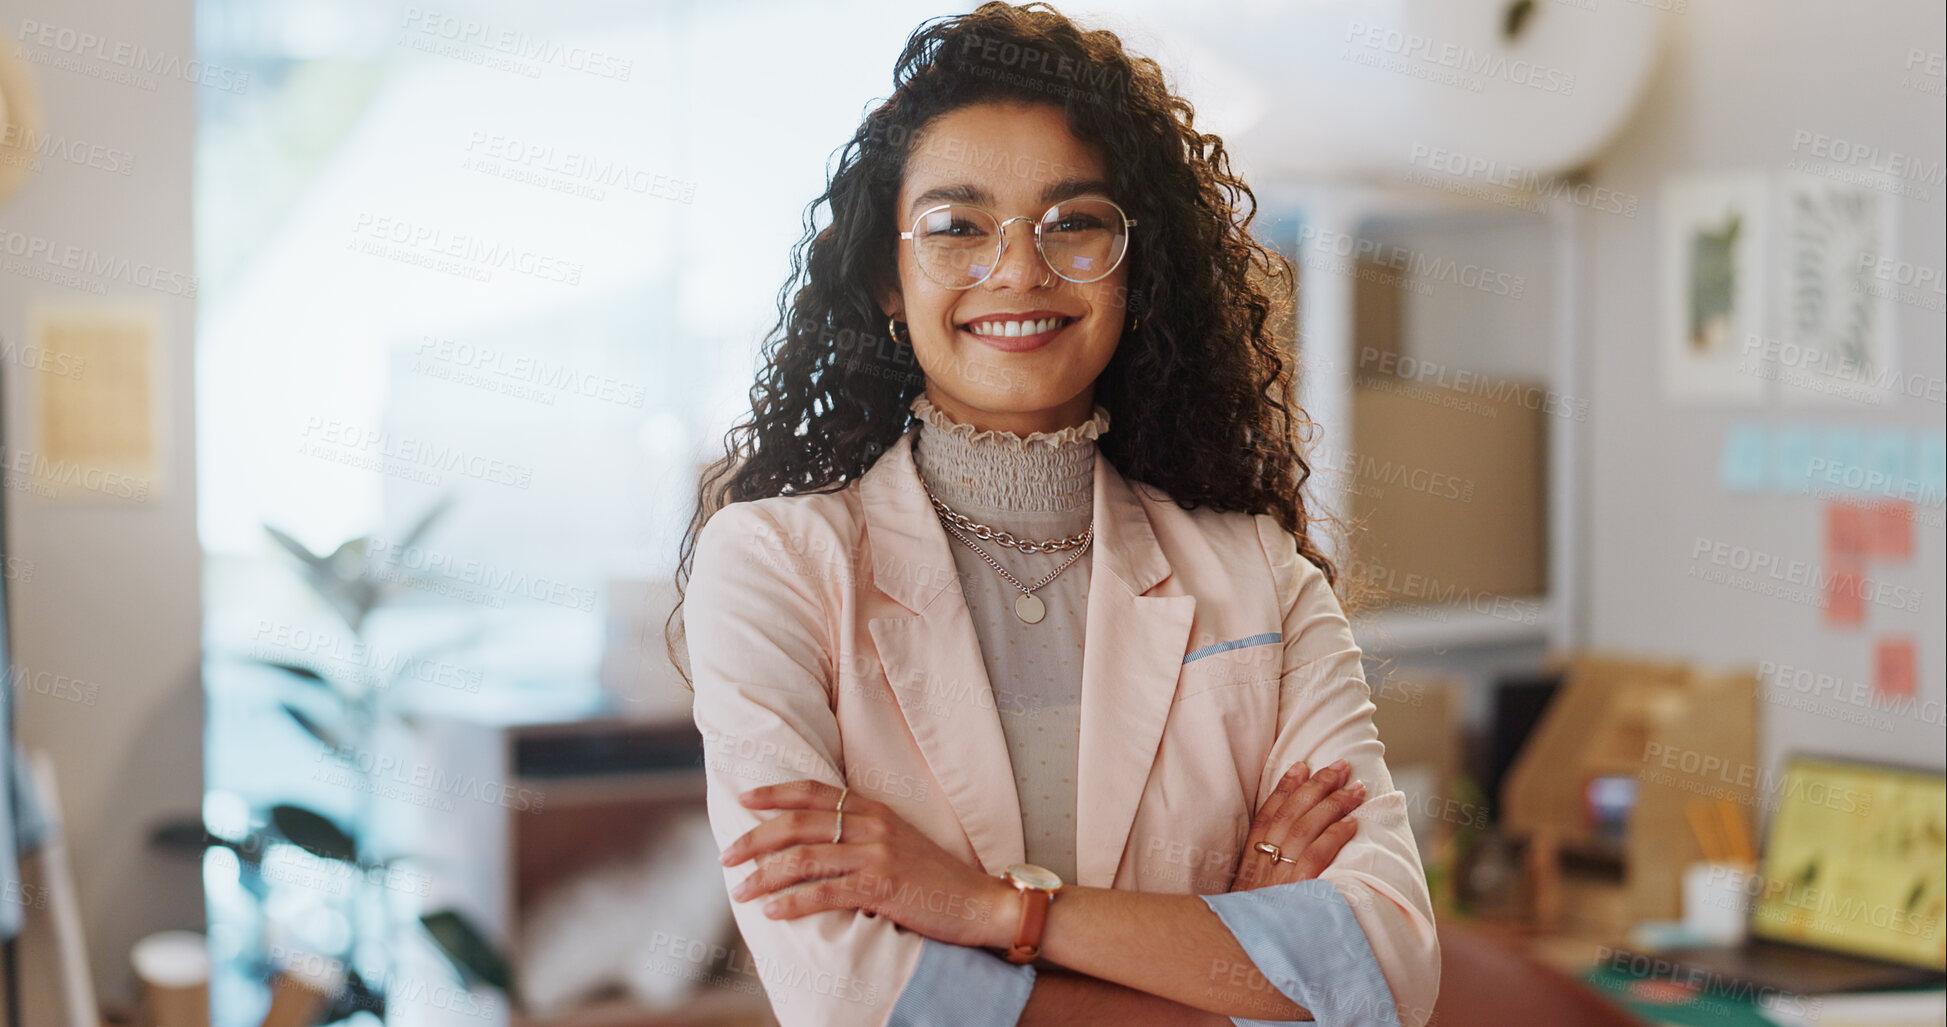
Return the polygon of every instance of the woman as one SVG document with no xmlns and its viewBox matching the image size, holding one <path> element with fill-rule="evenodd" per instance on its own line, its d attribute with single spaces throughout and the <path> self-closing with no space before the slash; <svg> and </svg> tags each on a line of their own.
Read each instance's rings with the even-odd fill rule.
<svg viewBox="0 0 1947 1027">
<path fill-rule="evenodd" d="M 797 257 L 748 420 L 731 431 L 728 457 L 706 474 L 684 553 L 684 625 L 706 755 L 709 809 L 739 925 L 782 1024 L 1212 1023 L 1297 1020 L 1418 1026 L 1428 1018 L 1438 981 L 1438 952 L 1422 870 L 1376 737 L 1358 656 L 1307 517 L 1290 360 L 1267 327 L 1285 265 L 1247 235 L 1249 192 L 1151 62 L 1045 8 L 996 4 L 918 29 L 897 62 L 894 89 L 844 149 Z"/>
</svg>

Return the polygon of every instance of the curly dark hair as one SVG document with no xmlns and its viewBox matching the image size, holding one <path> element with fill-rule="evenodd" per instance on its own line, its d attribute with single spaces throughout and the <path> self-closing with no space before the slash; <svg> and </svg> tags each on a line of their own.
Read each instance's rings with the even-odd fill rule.
<svg viewBox="0 0 1947 1027">
<path fill-rule="evenodd" d="M 891 342 L 877 298 L 897 277 L 896 197 L 922 131 L 941 114 L 984 102 L 1058 106 L 1076 138 L 1104 152 L 1113 197 L 1145 228 L 1130 239 L 1128 301 L 1138 319 L 1095 382 L 1094 401 L 1109 410 L 1114 428 L 1097 442 L 1122 475 L 1161 490 L 1181 507 L 1270 514 L 1297 538 L 1299 551 L 1336 587 L 1339 575 L 1316 543 L 1302 488 L 1311 472 L 1300 448 L 1311 422 L 1296 402 L 1294 363 L 1276 329 L 1290 318 L 1291 266 L 1248 232 L 1257 203 L 1249 187 L 1232 172 L 1221 138 L 1195 130 L 1193 106 L 1170 90 L 1156 61 L 1129 53 L 1112 31 L 1085 31 L 1043 2 L 1017 6 L 993 1 L 970 14 L 931 20 L 913 32 L 895 64 L 893 94 L 873 109 L 839 152 L 825 193 L 810 204 L 751 397 L 751 415 L 726 433 L 725 456 L 703 472 L 676 574 L 678 603 L 664 628 L 672 660 L 690 681 L 676 650 L 682 601 L 702 526 L 722 505 L 767 497 L 841 490 L 860 476 L 913 425 L 909 404 L 926 385 L 910 346 Z"/>
</svg>

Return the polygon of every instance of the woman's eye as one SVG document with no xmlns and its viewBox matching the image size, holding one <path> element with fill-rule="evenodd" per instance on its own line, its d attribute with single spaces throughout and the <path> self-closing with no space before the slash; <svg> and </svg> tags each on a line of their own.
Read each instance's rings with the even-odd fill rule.
<svg viewBox="0 0 1947 1027">
<path fill-rule="evenodd" d="M 931 228 L 928 234 L 932 236 L 963 237 L 973 237 L 985 234 L 979 226 L 969 222 L 956 220 L 947 225 Z"/>
<path fill-rule="evenodd" d="M 1067 216 L 1051 224 L 1051 230 L 1058 232 L 1078 232 L 1098 230 L 1103 228 L 1104 224 L 1101 219 L 1093 216 L 1076 214 Z"/>
</svg>

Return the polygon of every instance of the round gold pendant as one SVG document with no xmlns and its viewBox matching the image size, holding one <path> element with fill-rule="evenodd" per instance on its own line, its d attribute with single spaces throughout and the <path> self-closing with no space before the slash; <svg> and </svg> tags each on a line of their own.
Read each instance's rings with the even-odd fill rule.
<svg viewBox="0 0 1947 1027">
<path fill-rule="evenodd" d="M 1015 602 L 1017 617 L 1029 624 L 1039 623 L 1045 616 L 1045 605 L 1042 600 L 1032 594 L 1023 594 Z"/>
</svg>

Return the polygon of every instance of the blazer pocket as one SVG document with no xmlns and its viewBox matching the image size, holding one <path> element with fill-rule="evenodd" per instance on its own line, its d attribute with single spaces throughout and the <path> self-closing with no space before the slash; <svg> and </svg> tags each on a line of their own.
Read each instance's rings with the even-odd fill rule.
<svg viewBox="0 0 1947 1027">
<path fill-rule="evenodd" d="M 1279 635 L 1271 633 L 1216 644 L 1192 651 L 1181 666 L 1176 702 L 1205 693 L 1233 687 L 1281 681 L 1284 650 Z"/>
<path fill-rule="evenodd" d="M 1255 667 L 1209 661 L 1210 666 L 1201 666 L 1206 660 L 1184 665 L 1180 674 L 1174 703 L 1182 703 L 1189 699 L 1235 688 L 1259 685 L 1276 685 L 1282 677 L 1275 669 L 1261 666 Z"/>
<path fill-rule="evenodd" d="M 1180 677 L 1178 698 L 1171 704 L 1156 766 L 1170 766 L 1177 779 L 1200 782 L 1194 792 L 1214 808 L 1196 814 L 1199 818 L 1217 814 L 1241 816 L 1248 826 L 1250 800 L 1279 725 L 1281 678 L 1260 672 L 1241 674 L 1216 667 L 1201 670 L 1192 662 Z M 1206 829 L 1217 831 L 1214 822 Z"/>
</svg>

